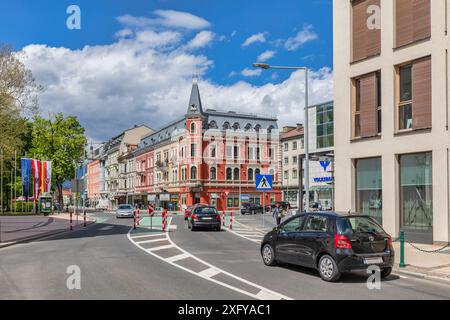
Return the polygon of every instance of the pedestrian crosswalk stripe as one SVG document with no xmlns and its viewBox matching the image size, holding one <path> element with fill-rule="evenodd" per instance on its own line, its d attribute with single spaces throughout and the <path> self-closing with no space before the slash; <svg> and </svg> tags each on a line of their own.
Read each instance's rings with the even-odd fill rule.
<svg viewBox="0 0 450 320">
<path fill-rule="evenodd" d="M 222 272 L 221 271 L 216 269 L 217 268 L 209 268 L 207 269 L 200 272 L 199 271 L 199 275 L 203 277 L 210 278 L 215 276 Z"/>
<path fill-rule="evenodd" d="M 171 263 L 185 259 L 191 257 L 188 254 L 184 253 L 182 254 L 180 254 L 166 259 L 167 262 L 171 262 Z"/>
<path fill-rule="evenodd" d="M 256 295 L 259 299 L 264 300 L 279 300 L 279 298 L 278 296 L 271 293 L 263 289 Z"/>
<path fill-rule="evenodd" d="M 153 248 L 147 249 L 148 252 L 153 252 L 162 250 L 171 248 L 175 247 L 171 244 L 170 245 L 166 245 Z"/>
<path fill-rule="evenodd" d="M 150 243 L 159 242 L 166 241 L 168 240 L 164 237 L 165 238 L 157 239 L 148 240 L 137 242 L 135 243 L 139 244 L 143 244 Z"/>
<path fill-rule="evenodd" d="M 132 239 L 138 239 L 142 238 L 151 237 L 163 236 L 165 234 L 161 233 L 157 233 L 155 234 L 151 234 L 136 236 L 131 236 Z"/>
</svg>

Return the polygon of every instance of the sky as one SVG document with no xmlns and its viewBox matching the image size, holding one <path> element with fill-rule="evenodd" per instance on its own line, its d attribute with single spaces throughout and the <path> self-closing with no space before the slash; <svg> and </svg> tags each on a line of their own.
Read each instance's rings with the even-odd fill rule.
<svg viewBox="0 0 450 320">
<path fill-rule="evenodd" d="M 282 0 L 188 0 L 39 0 L 1 0 L 0 5 L 0 42 L 10 44 L 44 89 L 39 98 L 42 115 L 59 112 L 76 115 L 86 129 L 88 138 L 101 143 L 136 124 L 145 124 L 155 129 L 183 116 L 186 112 L 193 76 L 197 74 L 204 108 L 248 112 L 278 116 L 279 127 L 303 122 L 304 89 L 304 75 L 302 71 L 297 72 L 253 69 L 252 62 L 263 62 L 273 65 L 306 66 L 310 68 L 310 100 L 312 104 L 332 100 L 333 79 L 332 34 L 332 0 Z M 70 15 L 65 11 L 72 4 L 79 6 L 81 13 L 81 29 L 71 30 L 67 28 L 66 22 Z"/>
</svg>

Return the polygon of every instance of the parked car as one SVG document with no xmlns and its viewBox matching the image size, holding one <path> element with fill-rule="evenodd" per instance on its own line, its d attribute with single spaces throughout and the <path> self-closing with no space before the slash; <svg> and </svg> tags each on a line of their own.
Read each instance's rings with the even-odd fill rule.
<svg viewBox="0 0 450 320">
<path fill-rule="evenodd" d="M 221 231 L 221 218 L 219 213 L 214 206 L 198 206 L 194 207 L 188 220 L 188 227 L 193 231 L 199 228 L 206 229 L 210 229 L 218 231 Z"/>
<path fill-rule="evenodd" d="M 373 264 L 381 269 L 381 277 L 384 278 L 390 275 L 394 262 L 394 250 L 392 244 L 392 239 L 375 220 L 368 216 L 348 214 L 348 213 L 317 212 L 297 215 L 287 220 L 264 237 L 261 246 L 261 252 L 264 263 L 268 266 L 273 266 L 280 262 L 298 265 L 316 269 L 323 280 L 331 282 L 337 281 L 342 273 L 365 269 Z"/>
<path fill-rule="evenodd" d="M 289 202 L 285 201 L 279 201 L 277 202 L 276 202 L 266 206 L 266 212 L 272 212 L 273 210 L 276 206 L 276 204 L 279 204 L 280 208 L 281 208 L 288 211 L 291 206 Z"/>
<path fill-rule="evenodd" d="M 242 204 L 241 213 L 243 215 L 248 214 L 252 214 L 263 213 L 263 208 L 261 205 L 250 203 L 244 203 L 246 204 Z"/>
<path fill-rule="evenodd" d="M 116 217 L 119 218 L 132 218 L 133 216 L 133 208 L 131 205 L 127 204 L 121 204 L 123 205 L 119 205 L 116 211 Z"/>
</svg>

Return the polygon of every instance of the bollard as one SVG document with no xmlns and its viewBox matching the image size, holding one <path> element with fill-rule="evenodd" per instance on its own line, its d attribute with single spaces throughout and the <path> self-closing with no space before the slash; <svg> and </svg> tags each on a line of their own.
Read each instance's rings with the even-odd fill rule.
<svg viewBox="0 0 450 320">
<path fill-rule="evenodd" d="M 70 231 L 74 230 L 73 229 L 73 214 L 74 213 L 70 212 Z"/>
<path fill-rule="evenodd" d="M 224 228 L 225 226 L 225 210 L 223 210 L 222 215 L 222 224 Z"/>
<path fill-rule="evenodd" d="M 162 220 L 163 226 L 163 232 L 165 232 L 167 228 L 167 210 L 164 210 L 162 214 L 162 216 L 163 222 Z"/>
<path fill-rule="evenodd" d="M 137 225 L 140 226 L 140 209 L 138 209 L 137 212 Z"/>
<path fill-rule="evenodd" d="M 133 214 L 133 221 L 134 227 L 132 228 L 136 229 L 137 228 L 136 223 L 136 212 L 134 209 Z"/>
<path fill-rule="evenodd" d="M 405 268 L 406 265 L 405 264 L 404 250 L 405 234 L 403 230 L 401 230 L 400 233 L 400 262 L 399 267 L 401 268 Z"/>
<path fill-rule="evenodd" d="M 233 228 L 232 229 L 233 217 L 233 212 L 231 212 L 230 215 L 230 224 L 229 229 L 232 230 Z"/>
<path fill-rule="evenodd" d="M 85 209 L 83 213 L 84 227 L 88 226 L 87 225 L 87 222 L 86 211 Z"/>
</svg>

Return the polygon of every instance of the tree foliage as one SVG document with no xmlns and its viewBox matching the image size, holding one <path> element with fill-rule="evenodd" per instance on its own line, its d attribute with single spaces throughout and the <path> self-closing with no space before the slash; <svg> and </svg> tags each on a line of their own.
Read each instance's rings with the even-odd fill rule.
<svg viewBox="0 0 450 320">
<path fill-rule="evenodd" d="M 62 185 L 65 180 L 74 178 L 75 174 L 74 160 L 79 159 L 84 156 L 85 148 L 87 140 L 84 134 L 85 131 L 75 116 L 64 117 L 61 113 L 47 119 L 36 116 L 34 118 L 32 136 L 32 151 L 36 158 L 43 160 L 52 161 L 52 185 L 56 187 L 60 197 L 59 202 L 62 203 Z"/>
</svg>

